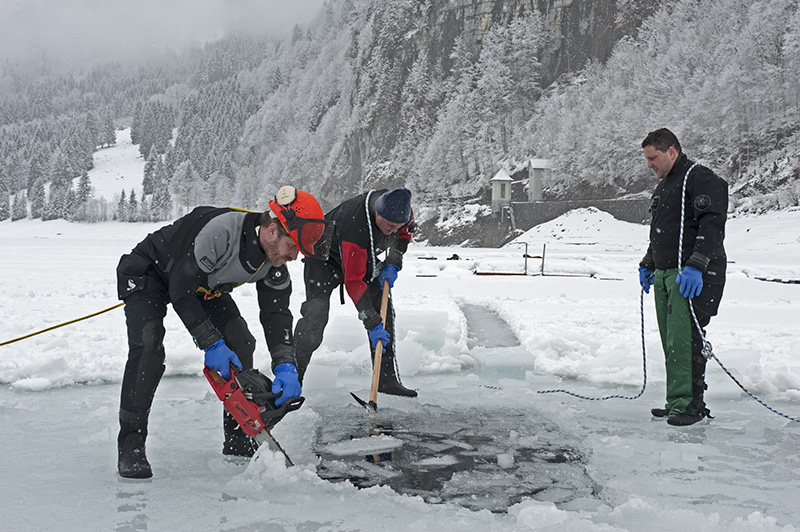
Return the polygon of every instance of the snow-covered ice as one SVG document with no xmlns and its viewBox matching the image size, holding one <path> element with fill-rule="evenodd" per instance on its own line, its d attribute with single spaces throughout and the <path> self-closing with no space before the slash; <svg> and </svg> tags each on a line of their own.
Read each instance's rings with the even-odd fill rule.
<svg viewBox="0 0 800 532">
<path fill-rule="evenodd" d="M 367 339 L 351 304 L 331 306 L 331 324 L 307 374 L 304 406 L 277 425 L 274 434 L 297 465 L 286 469 L 281 457 L 263 448 L 253 460 L 230 460 L 221 455 L 221 406 L 202 374 L 202 357 L 173 311 L 166 318 L 167 371 L 152 408 L 148 453 L 155 475 L 148 481 L 122 481 L 115 472 L 119 384 L 127 354 L 123 312 L 120 308 L 0 348 L 0 512 L 3 530 L 430 530 L 711 531 L 800 529 L 800 424 L 772 413 L 743 393 L 714 361 L 709 361 L 707 402 L 716 419 L 678 429 L 650 417 L 649 409 L 664 403 L 664 369 L 651 295 L 644 298 L 647 389 L 639 400 L 584 401 L 562 394 L 540 394 L 536 391 L 561 388 L 594 397 L 612 394 L 635 395 L 642 388 L 642 336 L 637 264 L 646 246 L 647 227 L 616 221 L 601 211 L 579 210 L 537 227 L 502 249 L 411 247 L 393 294 L 397 313 L 399 363 L 405 384 L 419 390 L 418 400 L 378 395 L 379 412 L 371 419 L 349 396 L 368 397 L 370 378 Z M 785 414 L 800 417 L 800 285 L 760 279 L 800 280 L 800 210 L 730 218 L 726 243 L 730 262 L 724 301 L 707 331 L 717 357 L 758 397 Z M 78 224 L 24 220 L 0 222 L 0 343 L 116 305 L 114 268 L 119 257 L 160 224 Z M 244 285 L 233 294 L 257 339 L 260 333 L 255 289 Z M 545 276 L 538 275 L 541 261 L 528 258 L 528 276 L 479 276 L 473 272 L 524 272 L 523 240 L 535 256 L 546 243 Z M 302 263 L 289 264 L 295 283 L 292 306 L 296 317 L 303 299 Z M 262 339 L 256 351 L 256 365 L 268 373 L 269 359 Z M 397 462 L 379 465 L 386 452 Z"/>
</svg>

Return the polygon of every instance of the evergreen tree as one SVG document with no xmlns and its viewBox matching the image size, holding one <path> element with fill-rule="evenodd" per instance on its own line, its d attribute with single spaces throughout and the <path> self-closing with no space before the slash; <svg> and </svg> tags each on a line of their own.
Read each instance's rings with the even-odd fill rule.
<svg viewBox="0 0 800 532">
<path fill-rule="evenodd" d="M 169 189 L 169 183 L 166 176 L 163 163 L 159 163 L 154 174 L 154 190 L 151 202 L 151 216 L 153 221 L 163 221 L 171 218 L 173 205 Z"/>
<path fill-rule="evenodd" d="M 10 198 L 9 196 L 8 189 L 0 184 L 0 221 L 2 221 L 12 217 L 12 221 L 16 219 L 12 216 L 16 213 L 18 203 L 24 203 L 24 200 L 21 202 L 19 197 L 23 196 L 24 192 L 17 193 L 14 203 L 14 213 L 11 212 Z"/>
<path fill-rule="evenodd" d="M 149 101 L 141 106 L 140 114 L 135 117 L 134 122 L 137 126 L 135 135 L 136 141 L 139 145 L 139 151 L 142 156 L 146 156 L 150 151 L 154 143 L 154 119 L 151 106 Z M 132 125 L 132 139 L 134 138 Z"/>
<path fill-rule="evenodd" d="M 7 165 L 0 158 L 0 193 L 2 193 L 5 189 L 6 193 L 10 194 L 11 190 L 10 186 L 10 182 L 7 171 Z"/>
<path fill-rule="evenodd" d="M 139 221 L 144 222 L 148 222 L 152 221 L 152 209 L 151 204 L 145 196 L 141 201 L 140 208 Z"/>
<path fill-rule="evenodd" d="M 280 67 L 277 67 L 274 72 L 272 77 L 271 92 L 277 91 L 283 83 L 283 75 L 281 71 Z"/>
<path fill-rule="evenodd" d="M 511 126 L 510 122 L 514 89 L 513 76 L 509 59 L 512 57 L 510 29 L 497 26 L 490 31 L 485 40 L 477 67 L 479 74 L 476 85 L 475 100 L 480 106 L 477 110 L 482 118 L 480 127 L 481 133 L 476 140 L 482 141 L 482 158 L 491 160 L 492 154 L 500 154 L 504 156 L 508 155 L 508 132 Z"/>
<path fill-rule="evenodd" d="M 66 155 L 59 149 L 54 155 L 51 161 L 50 176 L 50 189 L 42 216 L 44 220 L 50 220 L 62 218 L 66 218 L 68 213 L 68 208 L 69 194 L 72 188 L 71 172 Z"/>
<path fill-rule="evenodd" d="M 139 222 L 139 204 L 134 189 L 131 189 L 129 200 L 127 208 L 128 212 L 127 219 L 128 222 Z"/>
<path fill-rule="evenodd" d="M 47 179 L 48 173 L 49 155 L 44 145 L 40 143 L 36 143 L 33 152 L 29 169 L 28 181 L 26 186 L 29 188 L 37 181 L 43 182 Z M 30 190 L 28 192 L 29 197 L 32 195 Z"/>
<path fill-rule="evenodd" d="M 90 178 L 88 172 L 84 171 L 79 180 L 78 185 L 77 198 L 79 204 L 85 204 L 91 199 L 93 191 Z"/>
<path fill-rule="evenodd" d="M 49 169 L 47 177 L 51 184 L 51 188 L 66 189 L 70 187 L 72 178 L 71 169 L 67 158 L 63 151 L 59 149 L 51 157 Z"/>
<path fill-rule="evenodd" d="M 39 178 L 32 185 L 29 191 L 28 196 L 30 203 L 31 218 L 36 219 L 42 218 L 44 214 L 45 203 L 46 197 L 44 183 L 43 179 Z"/>
<path fill-rule="evenodd" d="M 108 147 L 116 144 L 116 133 L 112 117 L 110 113 L 107 111 L 102 120 L 98 140 L 99 145 Z"/>
<path fill-rule="evenodd" d="M 140 134 L 142 127 L 141 121 L 142 111 L 144 105 L 142 101 L 137 101 L 134 108 L 133 117 L 130 130 L 131 141 L 134 145 L 141 144 Z"/>
<path fill-rule="evenodd" d="M 74 220 L 79 206 L 77 199 L 77 195 L 74 189 L 70 187 L 66 192 L 63 211 L 61 217 L 68 220 Z"/>
<path fill-rule="evenodd" d="M 85 133 L 87 145 L 93 151 L 96 147 L 101 145 L 100 139 L 101 127 L 100 121 L 95 112 L 90 111 L 86 113 L 85 126 Z"/>
<path fill-rule="evenodd" d="M 125 190 L 123 189 L 118 200 L 117 205 L 117 221 L 124 222 L 128 221 L 127 215 L 128 213 L 128 204 Z"/>
<path fill-rule="evenodd" d="M 28 217 L 27 198 L 24 190 L 18 192 L 14 198 L 13 209 L 11 215 L 11 220 L 15 221 L 26 218 Z M 6 219 L 2 217 L 2 209 L 0 206 L 0 219 Z"/>
<path fill-rule="evenodd" d="M 435 117 L 430 113 L 430 109 L 438 105 L 439 95 L 431 78 L 429 62 L 427 56 L 422 56 L 413 66 L 403 89 L 399 139 L 393 149 L 393 155 L 387 169 L 386 179 L 392 181 L 398 176 L 407 176 L 409 168 L 413 167 L 420 146 L 424 146 L 433 128 Z M 400 186 L 405 183 L 405 179 L 401 178 L 396 180 Z"/>
<path fill-rule="evenodd" d="M 77 221 L 89 221 L 89 203 L 92 198 L 92 187 L 88 172 L 84 171 L 79 180 L 77 186 L 77 190 L 75 193 L 75 205 L 73 219 Z"/>
<path fill-rule="evenodd" d="M 67 199 L 67 189 L 59 188 L 55 188 L 51 186 L 44 207 L 42 217 L 43 221 L 48 221 L 63 218 Z"/>
<path fill-rule="evenodd" d="M 230 205 L 234 203 L 233 198 L 235 186 L 235 182 L 222 172 L 215 172 L 211 177 L 206 185 L 208 201 L 202 203 L 208 203 L 216 205 Z"/>
<path fill-rule="evenodd" d="M 26 189 L 29 178 L 30 170 L 30 164 L 27 159 L 22 153 L 18 153 L 9 157 L 5 171 L 6 176 L 5 180 L 8 191 L 13 194 L 19 190 Z"/>
<path fill-rule="evenodd" d="M 178 166 L 170 183 L 170 190 L 180 214 L 184 214 L 201 202 L 201 194 L 203 187 L 203 182 L 190 161 L 185 161 Z"/>
<path fill-rule="evenodd" d="M 149 195 L 153 193 L 153 177 L 156 167 L 160 160 L 159 156 L 154 146 L 150 149 L 150 153 L 144 167 L 142 184 L 143 188 L 143 195 Z"/>
<path fill-rule="evenodd" d="M 163 157 L 164 167 L 165 174 L 168 180 L 172 179 L 176 169 L 176 156 L 175 151 L 171 146 Z"/>
<path fill-rule="evenodd" d="M 86 121 L 72 120 L 66 140 L 62 145 L 62 149 L 67 158 L 70 170 L 69 173 L 70 178 L 80 175 L 83 170 L 90 170 L 93 166 L 94 138 L 91 133 L 87 128 Z"/>
<path fill-rule="evenodd" d="M 296 44 L 298 42 L 302 39 L 302 31 L 300 27 L 296 24 L 295 24 L 292 30 L 291 38 L 291 42 L 292 44 Z"/>
<path fill-rule="evenodd" d="M 139 117 L 138 115 L 135 121 L 137 130 L 136 139 L 138 141 L 140 153 L 144 156 L 149 155 L 150 151 L 154 146 L 159 153 L 165 153 L 169 146 L 169 142 L 172 136 L 172 130 L 174 126 L 174 114 L 170 106 L 156 101 L 149 101 L 141 106 Z"/>
<path fill-rule="evenodd" d="M 156 131 L 153 143 L 159 153 L 164 153 L 168 150 L 172 137 L 173 121 L 173 111 L 167 106 L 161 105 L 156 112 Z"/>
</svg>

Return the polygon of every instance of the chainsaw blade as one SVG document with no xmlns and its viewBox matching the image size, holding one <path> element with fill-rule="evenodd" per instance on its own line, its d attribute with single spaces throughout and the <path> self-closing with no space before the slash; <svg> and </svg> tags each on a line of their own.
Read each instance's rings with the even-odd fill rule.
<svg viewBox="0 0 800 532">
<path fill-rule="evenodd" d="M 252 436 L 259 445 L 266 444 L 270 450 L 281 453 L 284 457 L 286 466 L 289 467 L 294 466 L 294 464 L 286 452 L 268 430 L 265 429 Z"/>
</svg>

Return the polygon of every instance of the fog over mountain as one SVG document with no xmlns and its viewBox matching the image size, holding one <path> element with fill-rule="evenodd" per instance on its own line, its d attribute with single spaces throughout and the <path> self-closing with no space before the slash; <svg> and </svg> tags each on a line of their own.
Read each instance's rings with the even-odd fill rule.
<svg viewBox="0 0 800 532">
<path fill-rule="evenodd" d="M 231 34 L 261 35 L 265 34 L 286 35 L 294 25 L 307 23 L 323 4 L 323 0 L 139 0 L 132 2 L 93 0 L 68 0 L 55 2 L 46 0 L 1 0 L 0 5 L 0 59 L 16 62 L 35 59 L 43 54 L 73 64 L 118 60 L 171 50 L 180 50 L 216 40 Z"/>
</svg>

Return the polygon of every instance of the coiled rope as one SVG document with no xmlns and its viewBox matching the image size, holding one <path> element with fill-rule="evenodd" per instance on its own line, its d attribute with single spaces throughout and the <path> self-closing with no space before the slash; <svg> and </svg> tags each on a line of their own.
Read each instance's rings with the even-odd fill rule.
<svg viewBox="0 0 800 532">
<path fill-rule="evenodd" d="M 617 395 L 619 394 L 597 397 L 591 397 L 575 393 L 565 389 L 540 390 L 536 392 L 540 394 L 560 393 L 564 393 L 583 400 L 598 401 L 619 398 L 617 399 L 635 400 L 642 396 L 645 391 L 647 382 L 646 359 L 645 337 L 644 330 L 644 288 L 640 293 L 641 336 L 642 350 L 643 382 L 641 390 L 634 396 Z"/>
</svg>

